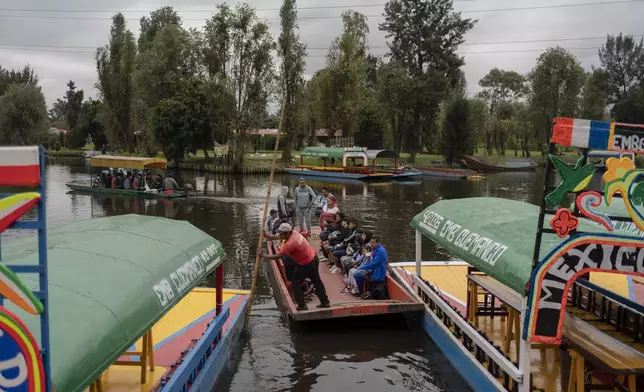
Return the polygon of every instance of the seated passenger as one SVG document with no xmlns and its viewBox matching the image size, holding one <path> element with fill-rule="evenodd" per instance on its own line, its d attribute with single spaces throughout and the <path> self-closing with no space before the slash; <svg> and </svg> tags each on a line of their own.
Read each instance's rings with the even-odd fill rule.
<svg viewBox="0 0 644 392">
<path fill-rule="evenodd" d="M 165 195 L 166 194 L 173 194 L 174 189 L 180 188 L 179 187 L 176 181 L 171 173 L 169 173 L 167 178 L 164 180 L 164 184 L 163 186 Z"/>
<path fill-rule="evenodd" d="M 141 189 L 141 173 L 137 174 L 133 182 L 133 189 L 136 191 L 140 191 Z"/>
<path fill-rule="evenodd" d="M 381 245 L 379 236 L 373 236 L 370 243 L 371 253 L 371 257 L 369 261 L 358 268 L 355 274 L 356 285 L 360 294 L 363 299 L 367 299 L 372 297 L 375 291 L 379 291 L 379 297 L 386 297 L 386 285 L 383 293 L 383 286 L 386 281 L 388 255 L 384 247 Z"/>
<path fill-rule="evenodd" d="M 127 171 L 123 184 L 123 189 L 126 190 L 131 190 L 132 188 L 132 178 L 130 173 L 128 172 Z"/>
<path fill-rule="evenodd" d="M 352 260 L 352 264 L 349 269 L 343 280 L 346 286 L 342 291 L 344 293 L 348 292 L 355 295 L 360 295 L 355 279 L 355 275 L 359 267 L 365 264 L 370 260 L 371 254 L 370 247 L 367 245 L 354 255 L 354 259 Z"/>
</svg>

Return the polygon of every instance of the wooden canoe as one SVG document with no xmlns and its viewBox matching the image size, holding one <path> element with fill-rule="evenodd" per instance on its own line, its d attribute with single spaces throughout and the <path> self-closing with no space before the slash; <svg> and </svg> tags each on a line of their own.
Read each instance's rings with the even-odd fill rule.
<svg viewBox="0 0 644 392">
<path fill-rule="evenodd" d="M 538 167 L 537 163 L 530 159 L 524 159 L 508 160 L 502 165 L 490 164 L 472 156 L 464 156 L 463 161 L 470 169 L 483 172 L 497 172 L 520 171 L 530 171 L 534 170 Z"/>
<path fill-rule="evenodd" d="M 282 271 L 278 260 L 271 260 L 268 267 L 269 278 L 277 303 L 295 321 L 301 321 L 391 314 L 401 314 L 424 310 L 424 305 L 420 302 L 391 276 L 387 275 L 387 287 L 390 300 L 365 300 L 350 294 L 341 292 L 344 286 L 342 279 L 344 274 L 331 274 L 325 262 L 321 262 L 319 268 L 321 277 L 326 289 L 332 308 L 324 309 L 316 309 L 320 302 L 316 296 L 308 303 L 309 311 L 298 311 L 288 283 Z M 319 248 L 319 239 L 315 233 L 310 241 L 315 249 Z M 272 253 L 276 249 L 273 242 L 268 242 L 268 252 Z"/>
</svg>

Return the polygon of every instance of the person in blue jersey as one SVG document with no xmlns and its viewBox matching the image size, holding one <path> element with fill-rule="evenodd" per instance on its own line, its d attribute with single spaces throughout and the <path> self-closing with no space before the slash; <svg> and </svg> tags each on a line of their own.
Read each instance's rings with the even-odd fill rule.
<svg viewBox="0 0 644 392">
<path fill-rule="evenodd" d="M 368 262 L 360 266 L 357 270 L 354 276 L 359 293 L 364 300 L 372 297 L 375 289 L 384 284 L 386 279 L 388 255 L 385 249 L 380 242 L 380 237 L 377 235 L 373 235 L 370 242 L 371 256 Z M 379 296 L 386 296 L 386 293 L 380 293 Z"/>
</svg>

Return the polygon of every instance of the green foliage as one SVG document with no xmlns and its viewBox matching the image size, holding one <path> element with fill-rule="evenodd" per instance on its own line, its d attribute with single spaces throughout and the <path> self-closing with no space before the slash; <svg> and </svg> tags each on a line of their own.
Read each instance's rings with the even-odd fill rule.
<svg viewBox="0 0 644 392">
<path fill-rule="evenodd" d="M 366 75 L 367 65 L 366 61 L 367 49 L 366 44 L 369 31 L 367 19 L 363 14 L 353 11 L 345 11 L 342 15 L 343 25 L 342 34 L 332 42 L 327 55 L 327 70 L 324 76 L 326 84 L 323 91 L 327 116 L 327 128 L 342 130 L 344 136 L 354 135 L 357 124 L 357 118 L 362 102 L 366 81 Z"/>
<path fill-rule="evenodd" d="M 215 101 L 211 101 L 211 122 L 224 139 L 229 142 L 228 161 L 235 169 L 243 166 L 244 151 L 249 130 L 259 127 L 265 115 L 265 110 L 273 81 L 273 60 L 271 55 L 274 45 L 267 23 L 259 20 L 254 9 L 246 4 L 238 5 L 234 11 L 224 4 L 218 6 L 218 10 L 206 24 L 203 40 L 204 42 L 203 53 L 209 77 L 213 82 L 209 87 L 222 92 Z M 214 112 L 213 107 L 232 108 L 227 112 Z"/>
<path fill-rule="evenodd" d="M 580 111 L 579 115 L 581 118 L 595 120 L 605 120 L 607 116 L 606 109 L 609 99 L 608 90 L 608 73 L 602 69 L 595 69 L 591 72 L 587 73 L 580 97 Z"/>
<path fill-rule="evenodd" d="M 6 70 L 0 67 L 0 96 L 4 94 L 8 89 L 10 85 L 15 84 L 28 84 L 33 86 L 37 86 L 39 80 L 33 69 L 27 64 L 22 70 Z"/>
<path fill-rule="evenodd" d="M 462 155 L 469 155 L 473 153 L 474 147 L 474 128 L 472 122 L 472 118 L 470 105 L 470 101 L 463 96 L 457 96 L 447 103 L 441 129 L 440 148 L 441 152 L 447 163 L 454 163 L 461 159 Z"/>
<path fill-rule="evenodd" d="M 75 129 L 79 119 L 81 112 L 84 95 L 83 90 L 76 91 L 76 87 L 74 81 L 70 80 L 67 85 L 68 89 L 65 96 L 65 108 L 66 122 L 70 130 Z"/>
<path fill-rule="evenodd" d="M 134 88 L 133 75 L 136 52 L 136 45 L 133 34 L 126 27 L 125 18 L 119 13 L 112 18 L 112 25 L 108 45 L 97 49 L 96 59 L 98 78 L 97 87 L 104 102 L 101 120 L 108 133 L 109 139 L 112 145 L 133 152 L 135 147 L 133 123 L 133 94 Z"/>
<path fill-rule="evenodd" d="M 139 51 L 144 52 L 151 48 L 157 34 L 161 32 L 165 27 L 172 26 L 181 27 L 181 19 L 175 10 L 171 6 L 166 6 L 151 12 L 150 17 L 145 16 L 140 19 L 140 33 L 138 41 Z"/>
<path fill-rule="evenodd" d="M 392 135 L 394 152 L 399 155 L 402 148 L 404 137 L 410 126 L 412 97 L 410 93 L 413 83 L 412 79 L 405 68 L 400 62 L 392 61 L 382 66 L 379 70 L 378 81 L 378 99 L 386 109 L 384 112 L 388 122 Z"/>
<path fill-rule="evenodd" d="M 45 99 L 40 88 L 30 83 L 28 84 L 10 84 L 5 92 L 0 98 L 0 144 L 19 145 L 35 144 L 46 138 L 47 134 L 48 122 Z"/>
<path fill-rule="evenodd" d="M 106 132 L 104 127 L 100 119 L 100 114 L 102 110 L 103 104 L 100 100 L 89 100 L 84 102 L 82 106 L 81 114 L 77 128 L 78 132 L 86 139 L 90 137 L 94 145 L 96 150 L 102 150 L 108 143 Z"/>
<path fill-rule="evenodd" d="M 392 59 L 400 62 L 412 78 L 412 87 L 407 93 L 413 97 L 409 109 L 412 123 L 407 129 L 411 134 L 407 138 L 411 152 L 410 158 L 413 163 L 416 154 L 425 143 L 423 139 L 429 139 L 431 134 L 436 129 L 434 121 L 440 109 L 440 103 L 461 75 L 459 71 L 464 61 L 456 52 L 460 44 L 464 43 L 464 34 L 474 26 L 475 20 L 461 18 L 460 13 L 454 12 L 452 0 L 389 0 L 385 6 L 385 22 L 379 26 L 392 40 L 389 44 Z"/>
<path fill-rule="evenodd" d="M 608 82 L 607 86 L 610 99 L 610 103 L 616 103 L 621 100 L 627 98 L 632 88 L 644 87 L 644 46 L 642 38 L 638 44 L 632 35 L 625 36 L 621 33 L 617 36 L 608 35 L 606 42 L 599 51 L 599 58 L 603 68 L 605 69 Z"/>
<path fill-rule="evenodd" d="M 81 129 L 75 128 L 68 132 L 66 139 L 67 139 L 67 147 L 74 149 L 80 149 L 84 147 L 87 143 L 87 135 L 83 133 Z"/>
<path fill-rule="evenodd" d="M 546 153 L 553 118 L 560 116 L 567 117 L 574 117 L 577 112 L 579 97 L 585 74 L 576 57 L 564 48 L 558 47 L 549 49 L 540 55 L 535 66 L 529 76 L 532 89 L 530 100 L 531 110 L 533 112 L 537 137 L 542 154 Z"/>
<path fill-rule="evenodd" d="M 613 106 L 612 112 L 616 121 L 628 123 L 643 124 L 644 122 L 644 88 L 639 88 L 635 89 L 631 89 L 627 95 Z"/>
<path fill-rule="evenodd" d="M 366 102 L 362 107 L 358 115 L 358 128 L 356 132 L 354 140 L 356 145 L 366 147 L 370 149 L 382 149 L 383 145 L 386 122 L 382 115 L 383 111 L 376 99 L 377 97 L 375 91 L 368 90 L 366 94 Z"/>
<path fill-rule="evenodd" d="M 298 99 L 304 86 L 304 80 L 303 75 L 305 67 L 306 47 L 299 40 L 299 30 L 297 24 L 297 12 L 295 0 L 284 0 L 280 10 L 281 26 L 281 33 L 278 39 L 277 51 L 281 59 L 281 73 L 280 88 L 284 110 L 283 132 L 285 133 L 284 147 L 282 158 L 285 162 L 290 162 L 291 158 L 291 148 L 293 141 L 299 130 L 297 114 L 298 110 Z"/>
</svg>

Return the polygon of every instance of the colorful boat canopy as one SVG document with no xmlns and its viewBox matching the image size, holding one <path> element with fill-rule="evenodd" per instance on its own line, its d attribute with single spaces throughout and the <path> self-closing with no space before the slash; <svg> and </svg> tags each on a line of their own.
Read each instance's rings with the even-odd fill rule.
<svg viewBox="0 0 644 392">
<path fill-rule="evenodd" d="M 152 168 L 165 169 L 167 166 L 167 161 L 162 158 L 129 157 L 119 156 L 98 155 L 91 158 L 91 167 L 111 168 L 135 169 L 142 170 L 146 168 Z"/>
<path fill-rule="evenodd" d="M 40 194 L 36 192 L 27 192 L 13 195 L 0 199 L 0 234 L 9 227 L 31 208 L 39 202 L 40 198 Z"/>
<path fill-rule="evenodd" d="M 483 197 L 449 200 L 442 200 L 430 206 L 412 219 L 411 226 L 452 254 L 489 275 L 523 295 L 531 276 L 534 246 L 536 236 L 539 207 L 528 203 L 504 199 Z M 544 235 L 542 239 L 540 259 L 562 242 L 556 235 Z M 580 218 L 579 230 L 605 233 L 609 232 L 596 223 Z"/>
<path fill-rule="evenodd" d="M 638 153 L 644 153 L 644 125 L 616 123 L 568 118 L 555 118 L 552 130 L 551 142 L 564 146 L 602 150 L 616 151 Z"/>
<path fill-rule="evenodd" d="M 365 152 L 365 149 L 360 147 L 354 148 L 337 148 L 315 147 L 308 147 L 301 151 L 301 156 L 307 157 L 330 158 L 339 159 L 343 159 L 344 155 L 349 152 L 358 153 Z"/>
<path fill-rule="evenodd" d="M 179 301 L 220 265 L 225 254 L 220 242 L 186 222 L 138 215 L 121 216 L 80 221 L 49 231 L 48 240 L 50 326 L 52 379 L 57 391 L 76 392 L 82 391 Z M 3 261 L 9 265 L 36 265 L 38 261 L 37 238 L 26 237 L 3 242 Z M 6 302 L 6 307 L 24 321 L 34 336 L 40 336 L 39 319 Z M 24 275 L 21 280 L 33 290 L 38 286 L 37 276 Z"/>
<path fill-rule="evenodd" d="M 40 183 L 40 151 L 38 146 L 28 146 L 26 147 L 0 147 L 0 186 L 38 186 Z"/>
</svg>

